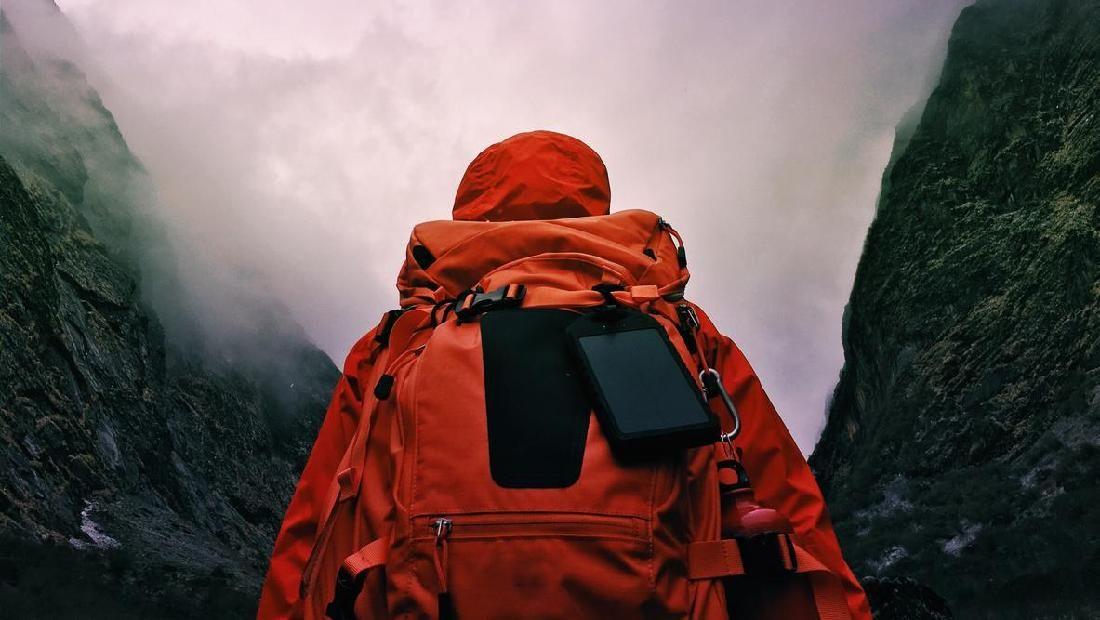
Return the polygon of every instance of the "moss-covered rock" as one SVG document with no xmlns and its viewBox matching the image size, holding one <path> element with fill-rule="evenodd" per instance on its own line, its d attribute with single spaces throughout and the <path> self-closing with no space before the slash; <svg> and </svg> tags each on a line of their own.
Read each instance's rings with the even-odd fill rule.
<svg viewBox="0 0 1100 620">
<path fill-rule="evenodd" d="M 908 575 L 945 596 L 958 614 L 968 617 L 1094 617 L 1100 610 L 1094 584 L 1100 583 L 1100 459 L 1100 191 L 1100 4 L 1094 0 L 981 0 L 962 12 L 951 36 L 943 74 L 918 123 L 887 172 L 875 220 L 869 231 L 846 315 L 844 335 L 845 365 L 829 411 L 828 425 L 810 461 L 828 497 L 847 558 L 858 573 L 886 578 Z"/>
<path fill-rule="evenodd" d="M 74 617 L 241 617 L 251 614 L 277 527 L 339 371 L 274 308 L 256 314 L 254 330 L 237 338 L 252 353 L 236 362 L 206 353 L 191 340 L 168 337 L 143 290 L 151 222 L 144 219 L 144 175 L 107 111 L 72 63 L 28 53 L 6 15 L 0 10 L 0 335 L 0 616 L 7 618 Z"/>
</svg>

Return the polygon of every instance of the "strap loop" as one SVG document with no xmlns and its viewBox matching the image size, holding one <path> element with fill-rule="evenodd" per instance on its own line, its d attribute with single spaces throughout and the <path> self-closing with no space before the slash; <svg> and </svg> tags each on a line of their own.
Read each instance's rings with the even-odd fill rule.
<svg viewBox="0 0 1100 620">
<path fill-rule="evenodd" d="M 660 298 L 658 287 L 655 285 L 635 285 L 628 288 L 632 300 L 639 303 L 649 302 Z"/>
<path fill-rule="evenodd" d="M 345 559 L 342 564 L 342 568 L 348 572 L 351 576 L 356 577 L 370 569 L 385 563 L 388 557 L 389 545 L 389 538 L 379 538 L 366 545 Z"/>
<path fill-rule="evenodd" d="M 338 497 L 338 501 L 343 501 L 354 495 L 356 491 L 355 486 L 355 467 L 349 467 L 337 473 L 337 481 L 339 488 Z"/>
</svg>

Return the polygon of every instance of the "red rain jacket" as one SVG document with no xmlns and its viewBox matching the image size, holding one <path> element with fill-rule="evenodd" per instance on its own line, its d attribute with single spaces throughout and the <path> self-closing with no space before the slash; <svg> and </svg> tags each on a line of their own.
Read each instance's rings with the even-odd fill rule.
<svg viewBox="0 0 1100 620">
<path fill-rule="evenodd" d="M 744 450 L 744 463 L 760 503 L 781 510 L 790 520 L 803 547 L 844 580 L 846 600 L 854 619 L 871 618 L 865 593 L 843 559 L 821 492 L 809 467 L 745 357 L 731 339 L 721 335 L 707 316 L 700 315 L 702 343 L 712 364 L 720 373 L 742 417 L 743 427 L 736 444 Z M 453 211 L 454 220 L 481 221 L 531 220 L 606 215 L 610 212 L 610 187 L 605 166 L 598 154 L 579 140 L 553 132 L 537 131 L 517 135 L 485 149 L 469 166 L 459 186 Z M 363 406 L 363 386 L 370 386 L 373 329 L 353 346 L 276 541 L 259 606 L 258 618 L 285 618 L 298 616 L 299 583 L 318 530 L 318 520 L 327 490 L 354 431 Z"/>
</svg>

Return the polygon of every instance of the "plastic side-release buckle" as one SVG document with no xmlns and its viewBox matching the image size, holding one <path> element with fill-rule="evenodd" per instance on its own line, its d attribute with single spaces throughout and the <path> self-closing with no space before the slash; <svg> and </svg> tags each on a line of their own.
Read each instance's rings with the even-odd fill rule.
<svg viewBox="0 0 1100 620">
<path fill-rule="evenodd" d="M 475 292 L 464 297 L 461 302 L 456 312 L 460 321 L 464 321 L 481 313 L 500 307 L 517 307 L 522 303 L 526 290 L 525 284 L 509 284 L 489 292 Z"/>
</svg>

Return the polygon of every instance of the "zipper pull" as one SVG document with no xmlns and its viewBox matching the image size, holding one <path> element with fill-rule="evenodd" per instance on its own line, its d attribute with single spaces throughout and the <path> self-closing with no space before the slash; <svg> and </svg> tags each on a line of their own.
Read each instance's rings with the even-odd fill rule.
<svg viewBox="0 0 1100 620">
<path fill-rule="evenodd" d="M 438 596 L 438 620 L 452 620 L 456 617 L 447 582 L 448 546 L 447 540 L 453 528 L 453 521 L 445 517 L 440 517 L 431 522 L 430 528 L 435 535 L 435 541 L 433 557 L 440 589 Z"/>
<path fill-rule="evenodd" d="M 446 537 L 450 534 L 453 524 L 453 520 L 443 517 L 433 520 L 430 526 L 432 531 L 436 537 L 436 544 L 439 545 L 441 541 L 445 541 Z"/>
</svg>

